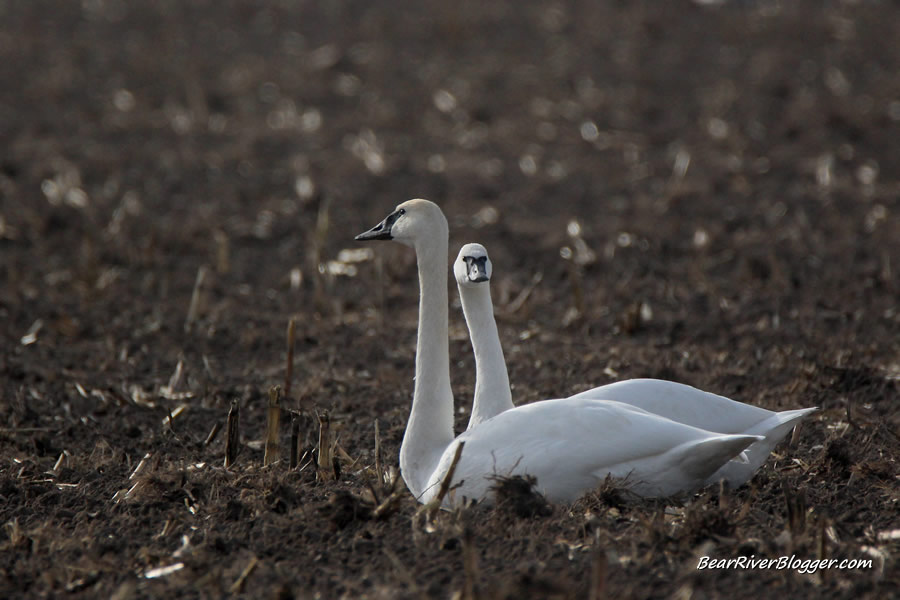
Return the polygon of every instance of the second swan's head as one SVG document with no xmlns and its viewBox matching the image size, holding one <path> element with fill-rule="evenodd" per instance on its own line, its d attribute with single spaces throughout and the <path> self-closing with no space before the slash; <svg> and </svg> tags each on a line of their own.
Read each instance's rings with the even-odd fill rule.
<svg viewBox="0 0 900 600">
<path fill-rule="evenodd" d="M 361 234 L 357 235 L 355 239 L 359 241 L 374 240 L 393 240 L 414 247 L 421 241 L 433 241 L 447 236 L 448 226 L 446 219 L 438 206 L 432 202 L 422 199 L 414 199 L 402 203 L 390 214 L 373 228 Z"/>
<path fill-rule="evenodd" d="M 462 247 L 453 266 L 454 275 L 459 286 L 464 287 L 473 287 L 489 282 L 492 274 L 492 264 L 484 246 L 477 243 L 469 243 Z"/>
</svg>

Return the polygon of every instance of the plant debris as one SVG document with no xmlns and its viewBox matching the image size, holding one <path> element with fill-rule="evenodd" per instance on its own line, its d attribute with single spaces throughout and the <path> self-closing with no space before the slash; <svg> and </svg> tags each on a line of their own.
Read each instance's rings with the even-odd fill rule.
<svg viewBox="0 0 900 600">
<path fill-rule="evenodd" d="M 534 477 L 516 475 L 511 477 L 494 476 L 490 490 L 493 494 L 494 501 L 498 510 L 510 512 L 519 518 L 547 517 L 553 514 L 553 510 L 550 504 L 535 488 L 537 482 Z"/>
<path fill-rule="evenodd" d="M 0 594 L 5 598 L 466 598 L 887 598 L 900 586 L 898 518 L 900 182 L 897 7 L 877 2 L 397 2 L 135 2 L 46 0 L 0 3 L 0 476 Z M 650 376 L 672 379 L 768 409 L 821 408 L 780 444 L 747 485 L 728 491 L 713 486 L 682 498 L 634 498 L 625 481 L 606 481 L 571 505 L 546 505 L 524 477 L 496 481 L 495 501 L 452 510 L 417 504 L 397 467 L 409 411 L 418 313 L 413 251 L 395 244 L 362 247 L 352 237 L 413 195 L 434 199 L 448 216 L 452 246 L 478 240 L 492 253 L 497 322 L 517 404 L 565 396 L 616 380 Z M 476 381 L 462 315 L 453 307 L 449 345 L 456 432 L 465 429 Z M 871 567 L 818 570 L 696 569 L 702 557 L 774 559 L 793 556 L 803 559 L 867 559 Z M 284 393 L 270 408 L 268 390 L 277 384 Z"/>
</svg>

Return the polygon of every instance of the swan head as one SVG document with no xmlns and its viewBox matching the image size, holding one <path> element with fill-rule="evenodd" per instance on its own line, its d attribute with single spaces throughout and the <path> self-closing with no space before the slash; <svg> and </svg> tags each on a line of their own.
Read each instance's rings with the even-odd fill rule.
<svg viewBox="0 0 900 600">
<path fill-rule="evenodd" d="M 436 239 L 441 235 L 446 236 L 448 229 L 447 221 L 439 207 L 432 202 L 422 199 L 414 199 L 399 204 L 394 211 L 373 228 L 356 236 L 356 240 L 360 241 L 377 240 L 393 240 L 415 248 L 419 241 L 430 241 Z"/>
<path fill-rule="evenodd" d="M 492 264 L 484 246 L 476 243 L 469 243 L 462 247 L 453 266 L 454 275 L 459 286 L 466 287 L 474 287 L 489 282 L 492 275 Z"/>
</svg>

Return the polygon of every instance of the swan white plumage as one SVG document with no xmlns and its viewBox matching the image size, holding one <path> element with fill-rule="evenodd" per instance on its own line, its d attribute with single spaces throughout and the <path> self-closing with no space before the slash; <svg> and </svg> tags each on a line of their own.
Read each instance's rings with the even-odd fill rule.
<svg viewBox="0 0 900 600">
<path fill-rule="evenodd" d="M 597 387 L 575 395 L 569 399 L 601 398 L 631 405 L 674 421 L 716 433 L 760 435 L 765 438 L 750 445 L 744 452 L 721 467 L 706 481 L 711 484 L 723 478 L 732 488 L 746 483 L 764 462 L 774 447 L 803 417 L 818 409 L 812 408 L 775 412 L 739 402 L 680 383 L 654 379 L 632 379 Z M 476 360 L 476 387 L 469 429 L 513 407 L 506 366 L 493 313 L 489 284 L 494 269 L 486 250 L 481 244 L 472 243 L 463 246 L 452 268 L 459 288 L 460 297 Z"/>
<path fill-rule="evenodd" d="M 416 350 L 416 371 L 412 407 L 400 451 L 400 471 L 409 490 L 420 502 L 427 503 L 436 496 L 460 443 L 466 442 L 451 483 L 455 490 L 443 500 L 449 506 L 465 498 L 480 500 L 487 498 L 492 475 L 530 474 L 537 479 L 537 489 L 553 501 L 572 501 L 610 476 L 626 479 L 634 492 L 646 496 L 664 496 L 698 487 L 718 468 L 761 437 L 753 435 L 721 435 L 684 425 L 618 402 L 580 398 L 538 402 L 505 411 L 453 439 L 453 401 L 449 373 L 447 256 L 448 224 L 438 205 L 417 198 L 403 203 L 374 228 L 356 237 L 360 240 L 395 240 L 416 249 L 420 291 L 419 325 Z"/>
<path fill-rule="evenodd" d="M 494 315 L 490 289 L 490 281 L 493 271 L 492 264 L 485 248 L 479 244 L 470 243 L 462 247 L 453 266 L 453 271 L 458 287 L 460 300 L 472 345 L 476 367 L 474 400 L 467 429 L 471 429 L 494 416 L 514 407 L 505 360 Z"/>
</svg>

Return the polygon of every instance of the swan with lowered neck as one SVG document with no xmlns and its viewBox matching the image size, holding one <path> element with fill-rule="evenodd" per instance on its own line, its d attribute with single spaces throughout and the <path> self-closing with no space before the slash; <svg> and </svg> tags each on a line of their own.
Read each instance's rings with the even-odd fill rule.
<svg viewBox="0 0 900 600">
<path fill-rule="evenodd" d="M 597 387 L 573 396 L 569 400 L 597 398 L 621 402 L 680 423 L 717 433 L 758 435 L 764 438 L 750 445 L 740 457 L 730 460 L 709 477 L 706 483 L 714 483 L 723 478 L 732 488 L 746 483 L 764 462 L 774 447 L 802 418 L 817 409 L 813 408 L 775 412 L 738 402 L 679 383 L 654 379 L 632 379 Z M 490 292 L 490 279 L 494 269 L 484 246 L 475 243 L 463 246 L 453 266 L 462 305 L 476 360 L 476 387 L 469 429 L 513 407 L 506 366 L 493 313 Z"/>
<path fill-rule="evenodd" d="M 753 435 L 722 435 L 687 426 L 622 403 L 586 398 L 544 401 L 509 409 L 454 438 L 453 427 L 453 402 L 449 373 L 448 300 L 446 272 L 448 235 L 447 221 L 438 206 L 424 199 L 406 201 L 371 230 L 357 236 L 357 240 L 395 240 L 416 249 L 420 289 L 419 325 L 416 354 L 416 377 L 411 411 L 400 452 L 401 473 L 412 494 L 423 504 L 432 500 L 449 469 L 460 443 L 466 442 L 450 483 L 454 490 L 443 502 L 449 506 L 463 498 L 486 499 L 493 475 L 527 474 L 536 477 L 538 490 L 553 501 L 573 501 L 602 482 L 608 476 L 624 478 L 635 493 L 646 496 L 665 496 L 699 487 L 714 471 L 762 437 Z"/>
</svg>

